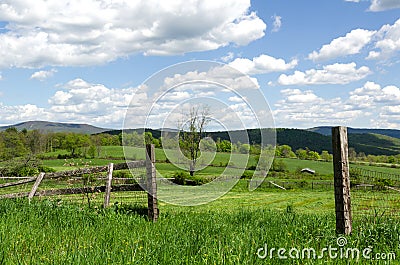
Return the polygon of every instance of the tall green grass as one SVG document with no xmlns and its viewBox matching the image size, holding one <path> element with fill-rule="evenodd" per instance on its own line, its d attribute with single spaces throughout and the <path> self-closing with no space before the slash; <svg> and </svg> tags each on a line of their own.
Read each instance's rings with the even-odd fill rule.
<svg viewBox="0 0 400 265">
<path fill-rule="evenodd" d="M 196 211 L 191 208 L 178 208 L 162 211 L 159 221 L 155 223 L 147 221 L 145 217 L 135 214 L 118 213 L 112 208 L 105 210 L 83 208 L 77 205 L 67 205 L 59 204 L 55 201 L 34 201 L 30 204 L 25 200 L 0 200 L 0 260 L 2 264 L 328 264 L 355 264 L 356 260 L 332 260 L 327 256 L 320 260 L 307 259 L 301 260 L 279 260 L 276 255 L 274 259 L 260 259 L 256 254 L 257 250 L 267 244 L 271 248 L 314 248 L 318 251 L 325 247 L 336 246 L 335 219 L 333 214 L 305 214 L 296 212 L 296 208 L 289 207 L 283 211 L 272 211 L 261 208 L 249 210 L 243 208 L 233 212 L 225 212 L 221 214 L 218 210 Z M 386 219 L 376 223 L 366 220 L 356 222 L 353 236 L 347 237 L 349 247 L 364 248 L 371 245 L 374 252 L 398 252 L 399 236 L 399 220 Z M 366 264 L 365 260 L 360 259 L 357 264 Z"/>
</svg>

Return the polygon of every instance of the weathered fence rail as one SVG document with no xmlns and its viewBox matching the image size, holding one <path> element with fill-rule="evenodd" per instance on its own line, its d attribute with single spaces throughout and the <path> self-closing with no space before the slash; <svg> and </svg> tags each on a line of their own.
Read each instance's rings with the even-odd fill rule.
<svg viewBox="0 0 400 265">
<path fill-rule="evenodd" d="M 72 170 L 49 173 L 41 173 L 37 176 L 30 177 L 20 180 L 8 183 L 0 184 L 0 188 L 8 187 L 26 184 L 31 182 L 35 182 L 30 192 L 13 193 L 0 195 L 0 199 L 11 198 L 28 197 L 30 201 L 35 196 L 44 196 L 65 195 L 76 194 L 97 193 L 105 192 L 104 201 L 104 208 L 109 206 L 111 192 L 128 191 L 147 191 L 148 195 L 148 216 L 150 220 L 157 221 L 159 213 L 157 203 L 157 194 L 156 175 L 155 164 L 154 145 L 146 145 L 146 160 L 132 161 L 124 163 L 115 164 L 111 163 L 107 166 L 99 166 L 83 168 Z M 107 180 L 105 186 L 71 188 L 51 189 L 37 190 L 43 179 L 77 178 L 86 174 L 92 174 L 101 173 L 103 172 L 108 172 L 107 178 L 101 178 Z M 147 168 L 146 181 L 142 183 L 119 185 L 112 185 L 112 177 L 113 171 L 118 170 L 141 168 Z M 128 178 L 117 178 L 120 179 L 130 179 Z"/>
<path fill-rule="evenodd" d="M 55 189 L 51 189 L 36 191 L 33 196 L 43 196 L 66 195 L 80 194 L 93 193 L 102 193 L 106 191 L 106 186 L 96 186 L 92 187 L 85 187 L 69 188 Z M 112 185 L 111 188 L 113 192 L 128 191 L 143 191 L 143 188 L 138 184 L 126 184 L 122 185 Z M 27 197 L 31 192 L 21 192 L 19 193 L 12 193 L 8 194 L 0 195 L 0 199 L 11 198 L 18 198 Z"/>
<path fill-rule="evenodd" d="M 98 166 L 79 169 L 49 173 L 44 173 L 43 179 L 53 179 L 67 177 L 73 177 L 80 176 L 86 174 L 93 174 L 97 173 L 108 172 L 109 168 L 109 165 L 105 166 Z M 141 161 L 133 161 L 125 163 L 113 164 L 113 171 L 126 169 L 131 168 L 138 168 L 146 166 L 146 161 L 145 160 Z M 2 188 L 20 185 L 26 184 L 31 182 L 35 182 L 38 177 L 34 175 L 33 177 L 25 178 L 21 180 L 17 181 L 0 184 L 0 188 Z M 130 178 L 117 178 L 119 179 L 127 180 Z M 101 179 L 107 179 L 105 178 L 98 178 Z"/>
<path fill-rule="evenodd" d="M 92 174 L 106 172 L 108 171 L 109 166 L 94 166 L 96 167 L 92 167 L 77 169 L 75 170 L 63 171 L 52 173 L 46 173 L 45 178 L 58 178 L 76 176 L 87 174 Z M 140 160 L 138 161 L 132 161 L 125 163 L 114 164 L 113 169 L 114 171 L 119 170 L 136 168 L 145 167 L 146 165 L 146 160 Z"/>
<path fill-rule="evenodd" d="M 37 178 L 36 176 L 34 177 L 25 178 L 22 180 L 1 184 L 0 183 L 0 188 L 10 187 L 12 186 L 16 186 L 32 182 L 35 182 Z"/>
</svg>

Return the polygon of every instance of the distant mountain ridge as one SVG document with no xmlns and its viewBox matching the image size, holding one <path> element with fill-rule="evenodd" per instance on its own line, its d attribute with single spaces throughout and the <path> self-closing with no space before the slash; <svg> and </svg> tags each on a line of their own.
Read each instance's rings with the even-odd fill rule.
<svg viewBox="0 0 400 265">
<path fill-rule="evenodd" d="M 384 135 L 400 139 L 400 130 L 392 129 L 374 129 L 358 128 L 354 128 L 348 127 L 347 130 L 348 130 L 348 134 L 377 134 Z M 331 128 L 333 127 L 325 126 L 321 126 L 317 127 L 306 129 L 308 131 L 314 132 L 329 136 L 331 135 Z"/>
<path fill-rule="evenodd" d="M 28 121 L 13 125 L 5 126 L 0 126 L 0 131 L 3 131 L 10 127 L 14 127 L 19 131 L 24 129 L 31 130 L 39 130 L 47 132 L 69 132 L 89 134 L 94 134 L 108 131 L 111 129 L 102 128 L 94 126 L 87 124 L 61 123 L 57 122 L 39 121 Z"/>
</svg>

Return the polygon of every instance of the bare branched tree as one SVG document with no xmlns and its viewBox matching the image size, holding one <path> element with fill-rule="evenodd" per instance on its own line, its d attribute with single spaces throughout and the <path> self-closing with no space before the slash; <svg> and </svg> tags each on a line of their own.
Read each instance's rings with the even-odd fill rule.
<svg viewBox="0 0 400 265">
<path fill-rule="evenodd" d="M 199 107 L 192 107 L 189 112 L 188 116 L 179 126 L 180 135 L 179 140 L 179 145 L 183 154 L 190 160 L 189 171 L 191 176 L 194 176 L 197 160 L 200 155 L 200 142 L 203 137 L 205 137 L 206 131 L 205 132 L 206 127 L 210 120 L 209 111 L 209 107 L 202 107 L 201 111 Z"/>
</svg>

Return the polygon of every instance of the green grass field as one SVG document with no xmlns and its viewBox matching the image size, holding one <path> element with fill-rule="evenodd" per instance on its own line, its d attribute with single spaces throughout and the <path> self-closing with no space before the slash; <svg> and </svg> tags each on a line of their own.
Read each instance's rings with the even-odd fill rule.
<svg viewBox="0 0 400 265">
<path fill-rule="evenodd" d="M 49 199 L 35 200 L 30 204 L 25 200 L 0 200 L 0 260 L 5 264 L 384 264 L 369 261 L 361 256 L 358 260 L 350 258 L 330 258 L 327 253 L 321 258 L 316 257 L 280 260 L 276 252 L 262 259 L 256 253 L 267 244 L 269 249 L 274 248 L 296 249 L 313 248 L 319 257 L 323 248 L 331 246 L 338 247 L 336 242 L 338 237 L 335 233 L 335 218 L 333 212 L 315 210 L 323 208 L 327 210 L 333 206 L 332 202 L 322 208 L 319 199 L 328 198 L 327 194 L 308 194 L 292 192 L 292 194 L 255 192 L 250 196 L 244 192 L 237 190 L 208 205 L 196 207 L 180 207 L 160 204 L 161 215 L 157 223 L 150 222 L 140 215 L 113 207 L 106 210 L 95 207 L 89 209 L 79 204 L 72 204 Z M 354 223 L 354 233 L 347 237 L 347 247 L 362 249 L 373 246 L 373 253 L 392 253 L 399 254 L 399 219 L 382 218 L 377 221 L 355 218 Z M 313 205 L 308 211 L 303 211 L 305 204 Z"/>
<path fill-rule="evenodd" d="M 125 158 L 123 148 L 120 146 L 103 146 L 101 149 L 101 154 L 99 158 L 87 159 L 54 159 L 44 160 L 44 165 L 51 167 L 57 170 L 67 170 L 72 168 L 69 165 L 71 162 L 82 166 L 87 165 L 91 166 L 100 165 L 106 165 L 111 162 L 115 163 L 119 163 L 123 162 Z M 294 172 L 299 169 L 306 168 L 310 168 L 315 170 L 317 174 L 324 175 L 333 176 L 333 167 L 331 162 L 304 160 L 285 158 L 277 158 L 277 160 L 281 160 L 286 164 L 287 168 L 290 172 Z M 210 174 L 220 174 L 221 170 L 217 168 L 226 165 L 230 155 L 229 153 L 217 153 L 211 164 L 216 167 L 209 167 L 204 171 L 199 174 L 203 175 Z M 179 169 L 170 164 L 163 163 L 167 159 L 162 149 L 155 149 L 155 153 L 159 168 L 163 172 L 170 173 Z M 350 167 L 355 167 L 373 171 L 394 174 L 400 174 L 400 170 L 396 168 L 378 166 L 374 166 L 362 164 L 351 164 Z M 144 148 L 128 147 L 125 149 L 127 158 L 131 158 L 137 160 L 145 159 Z M 251 155 L 248 158 L 247 166 L 256 166 L 256 161 L 255 156 Z M 57 152 L 49 153 L 44 157 L 53 157 L 59 154 L 65 154 L 67 151 L 59 151 Z M 246 154 L 243 158 L 247 158 Z"/>
<path fill-rule="evenodd" d="M 103 194 L 56 196 L 44 198 L 36 198 L 29 204 L 26 199 L 0 199 L 0 264 L 396 264 L 400 250 L 400 205 L 398 192 L 359 190 L 352 191 L 353 216 L 353 234 L 347 237 L 346 248 L 362 250 L 372 246 L 371 258 L 376 258 L 375 254 L 386 254 L 386 260 L 371 260 L 361 256 L 357 259 L 342 257 L 331 258 L 326 251 L 321 257 L 322 250 L 329 247 L 338 248 L 337 241 L 339 236 L 335 232 L 335 217 L 334 194 L 332 189 L 320 188 L 311 189 L 298 186 L 285 190 L 280 189 L 265 182 L 254 192 L 248 191 L 248 179 L 242 179 L 227 193 L 218 199 L 204 205 L 187 207 L 173 205 L 161 200 L 175 195 L 173 190 L 159 201 L 160 217 L 157 223 L 149 222 L 145 216 L 147 196 L 145 192 L 120 192 L 111 194 L 111 208 L 102 209 Z M 278 158 L 286 164 L 289 172 L 269 175 L 266 181 L 294 181 L 332 183 L 332 163 Z M 103 147 L 101 157 L 93 159 L 53 159 L 43 160 L 44 164 L 57 170 L 67 170 L 81 167 L 123 162 L 124 155 L 121 147 Z M 213 161 L 214 166 L 210 166 L 197 173 L 200 178 L 213 177 L 221 174 L 229 154 L 218 153 Z M 277 252 L 279 248 L 300 250 L 312 247 L 321 258 L 313 257 L 279 259 Z M 166 162 L 162 150 L 156 149 L 157 170 L 166 177 L 172 177 L 175 172 L 182 170 Z M 59 181 L 45 180 L 39 189 L 81 186 L 79 182 L 64 179 Z M 33 183 L 2 189 L 1 193 L 29 191 Z M 144 160 L 144 149 L 128 148 L 128 157 Z M 307 167 L 316 170 L 317 175 L 294 174 L 299 168 Z M 275 247 L 272 257 L 260 258 L 256 252 L 263 253 L 266 244 L 269 251 Z M 363 166 L 370 170 L 397 172 L 397 169 Z M 255 159 L 251 156 L 248 165 L 254 165 Z M 88 208 L 88 197 L 91 203 Z M 55 153 L 47 156 L 54 157 Z"/>
</svg>

